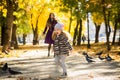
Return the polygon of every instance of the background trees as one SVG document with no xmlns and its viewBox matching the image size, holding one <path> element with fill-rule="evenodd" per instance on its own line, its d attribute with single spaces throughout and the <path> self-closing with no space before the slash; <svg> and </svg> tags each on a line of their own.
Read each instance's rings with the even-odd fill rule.
<svg viewBox="0 0 120 80">
<path fill-rule="evenodd" d="M 81 45 L 81 38 L 83 34 L 86 35 L 88 47 L 90 46 L 90 35 L 89 28 L 90 28 L 95 26 L 95 38 L 95 43 L 98 43 L 99 41 L 99 35 L 100 30 L 103 26 L 100 25 L 104 23 L 105 27 L 106 34 L 106 38 L 107 50 L 110 50 L 110 40 L 109 42 L 111 32 L 114 31 L 112 43 L 113 46 L 115 43 L 117 29 L 119 29 L 120 27 L 120 2 L 119 0 L 33 0 L 1 0 L 0 5 L 0 19 L 1 25 L 0 23 L 1 29 L 1 44 L 3 47 L 3 52 L 8 52 L 10 47 L 18 48 L 18 39 L 16 38 L 23 36 L 23 44 L 25 44 L 27 35 L 32 34 L 33 34 L 32 42 L 34 46 L 35 45 L 39 43 L 39 37 L 41 37 L 43 31 L 46 24 L 47 19 L 50 12 L 54 12 L 56 15 L 56 19 L 61 22 L 65 24 L 65 30 L 69 32 L 72 35 L 73 39 L 73 45 Z M 89 21 L 93 21 L 94 23 L 94 25 L 90 25 Z M 120 37 L 119 39 L 119 45 L 120 43 Z M 88 26 L 85 25 L 87 24 Z"/>
</svg>

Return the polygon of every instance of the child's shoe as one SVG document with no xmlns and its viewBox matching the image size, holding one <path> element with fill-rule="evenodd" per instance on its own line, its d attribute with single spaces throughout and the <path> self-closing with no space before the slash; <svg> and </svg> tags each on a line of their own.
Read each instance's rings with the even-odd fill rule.
<svg viewBox="0 0 120 80">
<path fill-rule="evenodd" d="M 67 73 L 66 72 L 62 74 L 61 77 L 67 77 Z"/>
</svg>

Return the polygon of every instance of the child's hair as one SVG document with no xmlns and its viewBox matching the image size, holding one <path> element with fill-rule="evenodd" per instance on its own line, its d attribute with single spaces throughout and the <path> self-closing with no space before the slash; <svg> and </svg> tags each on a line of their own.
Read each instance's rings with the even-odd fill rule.
<svg viewBox="0 0 120 80">
<path fill-rule="evenodd" d="M 70 33 L 69 33 L 66 31 L 62 31 L 63 34 L 67 37 L 70 42 L 72 38 L 71 37 Z M 54 41 L 57 35 L 53 30 L 52 38 Z"/>
<path fill-rule="evenodd" d="M 56 40 L 55 39 L 57 35 L 55 32 L 56 31 L 53 31 L 52 36 L 52 40 Z"/>
</svg>

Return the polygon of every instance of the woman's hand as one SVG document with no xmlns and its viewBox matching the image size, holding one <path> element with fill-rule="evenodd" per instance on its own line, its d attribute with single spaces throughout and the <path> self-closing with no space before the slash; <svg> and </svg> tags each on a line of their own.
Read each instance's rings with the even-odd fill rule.
<svg viewBox="0 0 120 80">
<path fill-rule="evenodd" d="M 45 32 L 43 32 L 42 34 L 44 37 L 45 33 Z"/>
</svg>

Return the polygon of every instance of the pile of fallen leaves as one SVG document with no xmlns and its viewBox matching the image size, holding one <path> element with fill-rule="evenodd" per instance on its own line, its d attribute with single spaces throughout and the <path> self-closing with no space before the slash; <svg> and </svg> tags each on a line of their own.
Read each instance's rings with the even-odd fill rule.
<svg viewBox="0 0 120 80">
<path fill-rule="evenodd" d="M 12 50 L 14 51 L 10 51 L 9 54 L 6 54 L 1 52 L 0 54 L 0 58 L 5 58 L 16 57 L 20 57 L 18 56 L 22 53 L 19 53 L 22 51 Z"/>
<path fill-rule="evenodd" d="M 2 51 L 0 51 L 0 58 L 4 58 L 15 57 L 19 57 L 22 53 L 23 55 L 26 51 L 30 50 L 34 50 L 39 49 L 46 48 L 46 46 L 34 45 L 35 46 L 31 45 L 21 45 L 20 44 L 19 49 L 10 50 L 9 54 L 2 53 Z M 0 48 L 0 50 L 1 50 L 1 49 Z"/>
<path fill-rule="evenodd" d="M 103 56 L 104 57 L 108 54 L 114 59 L 116 60 L 114 61 L 120 61 L 120 46 L 119 45 L 115 45 L 111 46 L 111 50 L 109 51 L 108 52 L 107 47 L 105 43 L 100 43 L 96 44 L 91 44 L 90 48 L 87 48 L 87 44 L 83 44 L 80 46 L 74 46 L 75 53 L 76 52 L 80 52 L 81 55 L 83 51 L 85 51 L 89 53 L 89 55 L 94 56 L 95 57 L 97 52 L 103 51 L 102 57 Z"/>
</svg>

